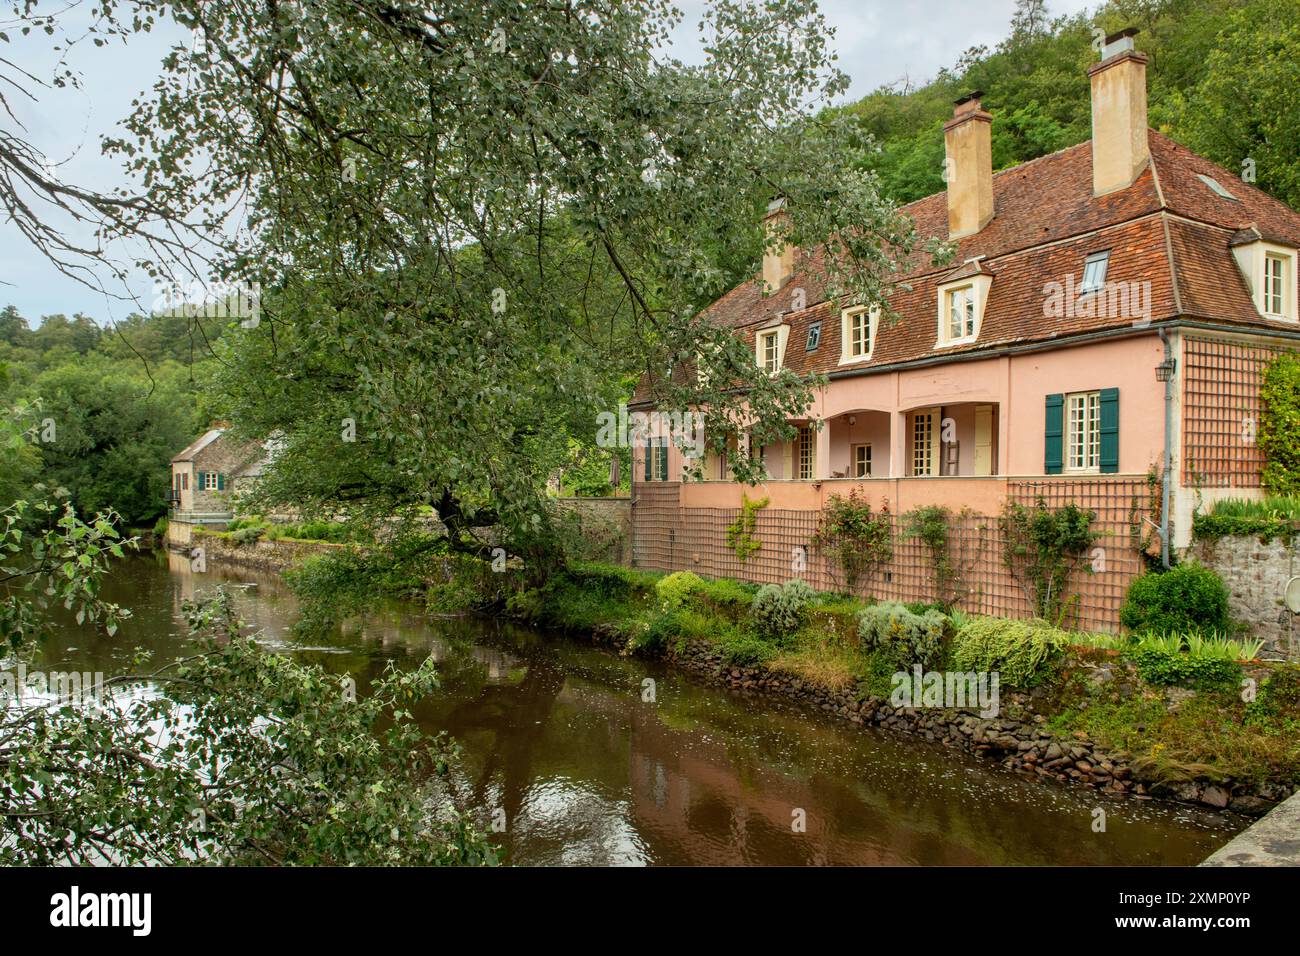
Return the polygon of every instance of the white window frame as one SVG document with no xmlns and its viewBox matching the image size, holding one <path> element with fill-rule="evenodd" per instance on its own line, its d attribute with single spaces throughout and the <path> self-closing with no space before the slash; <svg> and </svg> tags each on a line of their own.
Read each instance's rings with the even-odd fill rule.
<svg viewBox="0 0 1300 956">
<path fill-rule="evenodd" d="M 1080 284 L 1078 291 L 1080 296 L 1100 291 L 1106 288 L 1110 249 L 1090 254 L 1086 257 Z M 1095 266 L 1099 275 L 1089 282 L 1089 273 Z"/>
<path fill-rule="evenodd" d="M 1262 311 L 1267 315 L 1280 318 L 1288 317 L 1287 304 L 1288 306 L 1287 284 L 1289 269 L 1288 257 L 1266 252 L 1263 263 Z M 1274 275 L 1273 266 L 1277 267 Z"/>
<path fill-rule="evenodd" d="M 872 446 L 869 442 L 850 445 L 850 461 L 849 468 L 850 476 L 856 478 L 870 478 L 872 467 Z M 865 452 L 865 461 L 859 461 L 859 452 Z M 865 472 L 861 471 L 859 466 L 865 464 Z"/>
<path fill-rule="evenodd" d="M 988 274 L 979 274 L 964 279 L 938 285 L 937 293 L 937 331 L 935 348 L 943 348 L 956 345 L 973 343 L 978 340 L 992 277 Z M 966 321 L 962 322 L 962 336 L 952 336 L 950 321 L 953 297 L 958 294 L 964 295 L 969 303 L 973 328 L 967 334 Z"/>
<path fill-rule="evenodd" d="M 770 375 L 776 375 L 784 366 L 784 358 L 790 330 L 790 326 L 784 323 L 777 326 L 771 326 L 757 330 L 755 334 L 755 359 L 758 366 Z M 767 361 L 767 345 L 771 338 L 775 338 L 775 368 L 769 368 Z"/>
<path fill-rule="evenodd" d="M 1272 320 L 1294 322 L 1300 321 L 1297 311 L 1296 293 L 1297 249 L 1260 239 L 1234 247 L 1232 251 L 1249 289 L 1256 308 L 1261 316 Z M 1282 298 L 1280 311 L 1274 311 L 1273 306 L 1277 304 L 1272 295 L 1269 267 L 1271 262 L 1281 262 Z"/>
<path fill-rule="evenodd" d="M 872 356 L 880 312 L 879 307 L 858 306 L 841 311 L 841 353 L 839 365 L 869 361 Z M 860 326 L 861 334 L 854 335 L 855 320 L 862 319 Z M 857 350 L 859 346 L 865 346 L 865 350 Z M 865 342 L 860 341 L 865 334 Z"/>
<path fill-rule="evenodd" d="M 1101 431 L 1100 390 L 1069 393 L 1064 396 L 1064 454 L 1063 471 L 1075 474 L 1092 474 L 1100 472 L 1100 435 Z"/>
<path fill-rule="evenodd" d="M 206 471 L 204 475 L 203 487 L 199 490 L 204 491 L 215 491 L 219 490 L 220 478 L 220 474 L 213 471 Z"/>
</svg>

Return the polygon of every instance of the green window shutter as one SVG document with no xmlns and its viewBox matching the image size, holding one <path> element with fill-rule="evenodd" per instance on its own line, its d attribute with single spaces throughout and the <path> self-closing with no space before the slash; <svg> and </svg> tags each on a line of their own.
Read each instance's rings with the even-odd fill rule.
<svg viewBox="0 0 1300 956">
<path fill-rule="evenodd" d="M 652 480 L 652 475 L 653 461 L 655 450 L 653 443 L 647 443 L 644 452 L 644 479 L 647 483 Z"/>
<path fill-rule="evenodd" d="M 668 481 L 668 450 L 666 441 L 658 447 L 658 480 L 663 481 Z"/>
<path fill-rule="evenodd" d="M 205 487 L 205 477 L 206 473 L 200 470 L 197 474 L 197 485 L 196 490 L 202 492 Z"/>
<path fill-rule="evenodd" d="M 1064 397 L 1062 393 L 1046 395 L 1045 412 L 1045 474 L 1060 474 L 1063 469 L 1063 441 Z"/>
<path fill-rule="evenodd" d="M 1099 400 L 1100 436 L 1100 473 L 1117 473 L 1119 469 L 1119 388 L 1108 388 L 1100 390 Z"/>
<path fill-rule="evenodd" d="M 221 473 L 218 473 L 217 478 L 217 490 L 221 491 L 225 490 L 225 475 Z"/>
</svg>

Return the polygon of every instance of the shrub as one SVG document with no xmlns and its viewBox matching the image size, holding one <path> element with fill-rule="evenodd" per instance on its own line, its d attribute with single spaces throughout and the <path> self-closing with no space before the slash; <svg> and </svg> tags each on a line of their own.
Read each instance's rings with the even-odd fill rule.
<svg viewBox="0 0 1300 956">
<path fill-rule="evenodd" d="M 655 583 L 655 590 L 660 602 L 661 607 L 665 610 L 674 610 L 683 606 L 687 599 L 703 586 L 703 581 L 699 576 L 690 571 L 679 571 L 666 576 Z"/>
<path fill-rule="evenodd" d="M 1228 591 L 1220 577 L 1212 570 L 1193 562 L 1179 565 L 1164 572 L 1149 572 L 1134 580 L 1128 590 L 1121 611 L 1121 623 L 1134 633 L 1189 633 L 1200 634 L 1227 630 L 1229 626 Z"/>
<path fill-rule="evenodd" d="M 1261 415 L 1258 444 L 1265 457 L 1265 464 L 1261 477 L 1264 488 L 1274 495 L 1300 495 L 1300 359 L 1293 354 L 1283 353 L 1274 358 L 1265 369 L 1260 391 Z"/>
<path fill-rule="evenodd" d="M 733 626 L 724 633 L 719 643 L 724 660 L 728 665 L 745 667 L 762 665 L 777 655 L 777 650 L 772 644 L 746 628 L 737 626 Z"/>
<path fill-rule="evenodd" d="M 645 589 L 656 579 L 652 576 L 615 565 L 582 562 L 570 564 L 566 569 L 565 575 L 569 580 L 583 589 L 595 593 L 602 597 L 618 599 L 629 597 L 635 592 Z"/>
<path fill-rule="evenodd" d="M 644 628 L 636 631 L 627 644 L 629 652 L 647 655 L 660 655 L 666 650 L 670 642 L 682 635 L 682 628 L 678 610 L 673 610 L 654 616 Z"/>
<path fill-rule="evenodd" d="M 758 594 L 758 588 L 751 584 L 747 584 L 728 578 L 720 578 L 714 581 L 702 580 L 696 593 L 699 599 L 721 611 L 726 611 L 734 617 L 746 613 L 754 603 L 754 594 Z"/>
<path fill-rule="evenodd" d="M 245 545 L 254 543 L 262 537 L 265 532 L 265 528 L 253 525 L 248 525 L 229 532 L 229 537 L 237 545 Z"/>
<path fill-rule="evenodd" d="M 1069 634 L 1041 621 L 1021 621 L 992 618 L 980 618 L 969 621 L 955 634 L 950 662 L 955 670 L 997 672 L 1002 685 L 1024 688 L 1036 686 L 1051 672 L 1052 666 L 1062 655 L 1069 642 Z"/>
<path fill-rule="evenodd" d="M 751 610 L 755 625 L 762 635 L 779 639 L 793 635 L 803 624 L 808 606 L 816 594 L 804 581 L 794 579 L 783 585 L 768 585 L 761 588 L 754 597 Z"/>
<path fill-rule="evenodd" d="M 169 526 L 169 520 L 166 516 L 162 516 L 156 522 L 153 528 L 153 535 L 156 540 L 162 540 L 166 538 Z"/>
<path fill-rule="evenodd" d="M 1209 513 L 1196 513 L 1193 517 L 1193 535 L 1198 538 L 1212 540 L 1231 535 L 1256 536 L 1266 541 L 1281 538 L 1289 544 L 1300 531 L 1300 497 L 1291 497 L 1270 495 L 1261 500 L 1221 499 L 1215 503 Z"/>
<path fill-rule="evenodd" d="M 884 651 L 899 665 L 907 667 L 917 664 L 928 668 L 939 662 L 943 657 L 944 645 L 950 622 L 943 613 L 935 609 L 928 609 L 918 615 L 898 602 L 885 602 L 862 609 L 858 615 L 858 632 L 863 648 L 869 652 Z"/>
<path fill-rule="evenodd" d="M 1180 651 L 1174 651 L 1152 646 L 1139 646 L 1128 651 L 1128 657 L 1134 663 L 1140 677 L 1151 685 L 1189 685 L 1197 687 L 1206 687 L 1218 685 L 1235 685 L 1240 678 L 1242 668 L 1234 661 L 1211 657 L 1193 657 Z"/>
<path fill-rule="evenodd" d="M 1278 667 L 1261 683 L 1256 699 L 1247 706 L 1246 722 L 1250 725 L 1273 731 L 1284 731 L 1293 733 L 1300 728 L 1300 665 L 1286 664 Z"/>
<path fill-rule="evenodd" d="M 1037 616 L 1060 624 L 1076 597 L 1065 593 L 1069 578 L 1098 537 L 1091 527 L 1096 514 L 1071 504 L 1052 511 L 1040 497 L 1031 509 L 1008 499 L 998 523 L 1006 542 L 1003 553 L 1004 564 L 1020 585 Z"/>
<path fill-rule="evenodd" d="M 870 503 L 860 497 L 854 488 L 847 497 L 832 494 L 824 505 L 813 545 L 826 556 L 832 575 L 842 575 L 842 582 L 848 591 L 853 591 L 859 583 L 869 581 L 880 567 L 891 560 L 893 555 L 890 515 L 886 507 L 878 513 L 873 513 Z"/>
</svg>

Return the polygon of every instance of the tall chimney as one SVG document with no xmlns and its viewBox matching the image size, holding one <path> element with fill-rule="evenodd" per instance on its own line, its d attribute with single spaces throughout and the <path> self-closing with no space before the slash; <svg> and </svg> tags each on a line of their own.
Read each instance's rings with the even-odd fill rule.
<svg viewBox="0 0 1300 956">
<path fill-rule="evenodd" d="M 1146 55 L 1135 50 L 1133 36 L 1139 31 L 1131 28 L 1107 37 L 1101 52 L 1101 60 L 1090 67 L 1092 115 L 1092 154 L 1094 195 L 1101 195 L 1131 186 L 1149 161 L 1147 120 Z"/>
<path fill-rule="evenodd" d="M 781 197 L 771 201 L 764 216 L 765 236 L 768 241 L 763 255 L 762 272 L 766 295 L 778 291 L 791 276 L 794 268 L 795 249 L 787 239 L 790 226 L 789 214 L 785 207 L 785 199 Z"/>
<path fill-rule="evenodd" d="M 975 91 L 956 100 L 953 118 L 944 125 L 948 214 L 950 239 L 957 239 L 979 232 L 994 217 L 991 158 L 991 115 L 980 108 L 981 92 Z"/>
</svg>

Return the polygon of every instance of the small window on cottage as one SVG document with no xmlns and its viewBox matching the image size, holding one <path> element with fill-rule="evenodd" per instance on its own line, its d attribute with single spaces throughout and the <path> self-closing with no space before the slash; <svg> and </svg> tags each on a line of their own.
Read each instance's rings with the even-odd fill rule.
<svg viewBox="0 0 1300 956">
<path fill-rule="evenodd" d="M 811 425 L 804 425 L 799 427 L 798 438 L 798 479 L 803 480 L 812 480 L 815 475 L 815 457 L 816 453 L 815 434 Z"/>
<path fill-rule="evenodd" d="M 778 331 L 763 333 L 761 340 L 762 367 L 768 374 L 775 374 L 779 369 L 779 335 Z"/>
<path fill-rule="evenodd" d="M 1285 312 L 1285 277 L 1288 260 L 1280 256 L 1266 255 L 1264 265 L 1264 313 L 1275 316 L 1283 316 Z"/>
<path fill-rule="evenodd" d="M 933 475 L 934 451 L 934 415 L 929 412 L 916 413 L 913 421 L 912 472 L 914 476 L 929 476 Z"/>
<path fill-rule="evenodd" d="M 867 355 L 871 351 L 870 334 L 870 318 L 867 311 L 859 311 L 850 315 L 849 320 L 850 343 L 849 348 L 850 357 L 859 357 Z"/>
<path fill-rule="evenodd" d="M 203 475 L 203 486 L 202 490 L 209 491 L 219 490 L 221 485 L 220 474 L 215 472 L 205 472 Z"/>
<path fill-rule="evenodd" d="M 852 473 L 854 477 L 861 478 L 871 477 L 871 444 L 859 444 L 852 447 L 853 459 Z"/>
<path fill-rule="evenodd" d="M 181 477 L 181 490 L 189 490 L 188 473 L 182 473 L 180 477 Z"/>
<path fill-rule="evenodd" d="M 1067 419 L 1066 423 L 1067 471 L 1098 471 L 1100 463 L 1100 391 L 1083 392 L 1066 395 Z"/>
<path fill-rule="evenodd" d="M 815 321 L 809 324 L 806 345 L 806 351 L 811 352 L 816 351 L 819 347 L 821 335 L 822 325 L 821 321 Z"/>
<path fill-rule="evenodd" d="M 948 337 L 950 341 L 973 337 L 975 333 L 975 303 L 973 287 L 968 286 L 948 292 Z"/>
<path fill-rule="evenodd" d="M 1103 289 L 1105 285 L 1108 266 L 1109 250 L 1090 254 L 1085 261 L 1083 276 L 1079 291 L 1081 295 Z"/>
<path fill-rule="evenodd" d="M 1236 197 L 1223 186 L 1220 182 L 1213 178 L 1202 174 L 1197 174 L 1199 179 L 1218 196 L 1229 200 L 1236 201 Z"/>
</svg>

